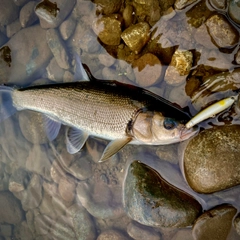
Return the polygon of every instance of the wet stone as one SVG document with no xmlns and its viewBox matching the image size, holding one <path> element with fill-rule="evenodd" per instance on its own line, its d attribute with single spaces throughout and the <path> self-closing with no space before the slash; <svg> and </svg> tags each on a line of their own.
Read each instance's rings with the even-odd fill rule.
<svg viewBox="0 0 240 240">
<path fill-rule="evenodd" d="M 55 28 L 59 26 L 65 19 L 73 8 L 76 2 L 76 0 L 58 0 L 50 1 L 48 0 L 44 0 L 38 4 L 35 9 L 35 11 L 38 16 L 40 20 L 41 27 L 44 28 Z"/>
<path fill-rule="evenodd" d="M 133 11 L 134 13 L 134 9 L 132 5 L 128 4 L 127 4 L 123 11 L 123 15 L 124 25 L 126 28 L 130 26 L 133 22 L 134 18 Z"/>
<path fill-rule="evenodd" d="M 69 37 L 73 34 L 76 27 L 76 21 L 72 18 L 70 17 L 67 19 L 60 25 L 59 30 L 61 35 L 64 41 L 65 40 L 69 39 Z"/>
<path fill-rule="evenodd" d="M 69 177 L 62 177 L 59 181 L 58 190 L 61 197 L 67 202 L 71 202 L 74 200 L 75 196 L 76 186 L 75 180 Z"/>
<path fill-rule="evenodd" d="M 99 58 L 100 63 L 107 67 L 108 67 L 112 66 L 115 62 L 115 57 L 114 59 L 111 55 L 107 54 L 99 54 L 98 58 Z"/>
<path fill-rule="evenodd" d="M 22 6 L 28 2 L 28 0 L 13 0 L 14 3 L 18 6 Z"/>
<path fill-rule="evenodd" d="M 49 64 L 46 69 L 47 71 L 47 75 L 50 80 L 58 82 L 62 82 L 63 80 L 63 76 L 65 72 L 59 65 L 57 62 L 55 57 L 53 58 L 52 58 Z"/>
<path fill-rule="evenodd" d="M 150 38 L 150 33 L 149 35 L 150 30 L 150 26 L 145 22 L 140 22 L 125 29 L 121 35 L 121 37 L 125 43 L 134 53 L 138 54 L 145 45 L 149 40 Z"/>
<path fill-rule="evenodd" d="M 120 9 L 123 1 L 121 0 L 94 0 L 94 2 L 97 6 L 97 11 L 105 15 L 108 15 L 113 13 L 117 13 Z"/>
<path fill-rule="evenodd" d="M 240 64 L 240 48 L 239 48 L 235 56 L 235 60 L 237 64 Z"/>
<path fill-rule="evenodd" d="M 226 240 L 228 235 L 230 232 L 232 226 L 232 222 L 233 218 L 237 211 L 237 209 L 230 205 L 221 205 L 223 206 L 218 206 L 212 209 L 207 211 L 200 216 L 196 221 L 193 227 L 192 234 L 194 239 L 201 240 L 211 240 L 215 239 L 222 240 Z"/>
<path fill-rule="evenodd" d="M 138 222 L 130 222 L 127 227 L 127 232 L 131 238 L 138 240 L 143 240 L 147 239 L 156 240 L 161 240 L 160 234 L 156 232 L 153 228 L 147 227 L 137 223 Z"/>
<path fill-rule="evenodd" d="M 17 20 L 8 25 L 7 26 L 6 31 L 8 39 L 9 38 L 11 37 L 19 31 L 20 31 L 22 27 L 21 26 L 20 21 L 19 23 L 19 19 L 17 19 Z"/>
<path fill-rule="evenodd" d="M 173 240 L 194 240 L 194 238 L 193 238 L 191 229 L 179 229 L 175 235 L 170 239 Z"/>
<path fill-rule="evenodd" d="M 18 15 L 19 9 L 14 3 L 12 0 L 1 0 L 0 3 L 1 8 L 0 9 L 0 26 L 3 25 L 1 26 L 7 25 L 11 23 L 18 18 Z"/>
<path fill-rule="evenodd" d="M 9 180 L 9 190 L 12 192 L 19 192 L 24 190 L 25 189 L 28 182 L 28 177 L 29 177 L 28 173 L 24 170 L 20 168 L 19 168 L 12 174 Z"/>
<path fill-rule="evenodd" d="M 202 211 L 201 205 L 196 200 L 186 193 L 172 186 L 163 179 L 158 172 L 146 165 L 135 160 L 129 167 L 124 185 L 124 208 L 129 217 L 138 222 L 144 225 L 155 227 L 185 227 L 193 224 L 194 221 Z"/>
<path fill-rule="evenodd" d="M 20 201 L 17 200 L 13 195 L 13 194 L 7 191 L 1 191 L 0 194 L 0 207 L 1 205 L 0 212 L 0 223 L 18 224 L 19 223 L 22 221 L 23 217 L 23 213 Z"/>
<path fill-rule="evenodd" d="M 133 62 L 133 69 L 136 79 L 137 84 L 141 86 L 142 87 L 148 87 L 153 85 L 159 82 L 161 74 L 162 74 L 162 65 L 159 59 L 154 55 L 150 53 L 146 53 L 148 54 L 145 54 L 141 57 Z"/>
<path fill-rule="evenodd" d="M 172 57 L 172 58 L 171 62 L 166 71 L 164 80 L 170 85 L 176 86 L 182 84 L 186 79 L 189 73 L 192 66 L 193 59 L 193 55 L 191 51 L 180 50 L 176 50 Z"/>
<path fill-rule="evenodd" d="M 5 43 L 6 43 L 8 39 L 6 35 L 4 33 L 0 32 L 0 47 Z"/>
<path fill-rule="evenodd" d="M 209 1 L 210 3 L 215 9 L 220 10 L 225 10 L 227 5 L 227 4 L 226 0 L 211 0 Z"/>
<path fill-rule="evenodd" d="M 93 25 L 93 29 L 95 33 L 104 44 L 109 45 L 119 45 L 120 43 L 122 30 L 121 32 L 121 20 L 119 16 L 120 15 L 111 15 L 109 16 L 104 16 L 97 20 Z"/>
<path fill-rule="evenodd" d="M 240 125 L 233 125 L 229 126 L 220 126 L 205 130 L 200 133 L 189 142 L 186 148 L 184 156 L 184 164 L 185 176 L 189 185 L 197 192 L 202 193 L 210 193 L 226 189 L 240 184 L 240 169 L 239 158 L 240 130 Z"/>
<path fill-rule="evenodd" d="M 117 240 L 129 240 L 129 238 L 124 234 L 119 231 L 115 230 L 107 230 L 103 232 L 97 237 L 97 240 L 114 240 L 112 239 Z"/>
<path fill-rule="evenodd" d="M 69 59 L 64 43 L 61 38 L 57 30 L 55 29 L 48 29 L 46 33 L 46 37 L 48 45 L 52 52 L 59 66 L 64 69 L 69 69 L 70 67 L 69 63 Z"/>
<path fill-rule="evenodd" d="M 240 9 L 240 2 L 237 0 L 238 1 L 234 0 L 230 0 L 229 2 L 228 13 L 230 17 L 236 24 L 240 24 L 240 17 L 239 13 Z"/>
<path fill-rule="evenodd" d="M 237 30 L 232 26 L 224 16 L 219 14 L 216 14 L 211 17 L 207 19 L 206 23 L 209 33 L 213 39 L 215 44 L 219 47 L 222 48 L 229 48 L 233 47 L 238 43 L 239 39 L 239 34 Z"/>
<path fill-rule="evenodd" d="M 36 2 L 34 1 L 30 1 L 25 5 L 23 6 L 20 12 L 19 19 L 20 23 L 23 28 L 31 26 L 34 22 L 38 20 L 38 19 L 37 15 L 36 15 L 34 10 L 36 5 Z"/>
<path fill-rule="evenodd" d="M 236 230 L 239 236 L 240 234 L 240 214 L 238 214 L 235 218 L 233 223 Z"/>
<path fill-rule="evenodd" d="M 176 0 L 175 4 L 174 5 L 175 8 L 179 10 L 183 9 L 188 6 L 197 1 L 198 0 Z"/>
</svg>

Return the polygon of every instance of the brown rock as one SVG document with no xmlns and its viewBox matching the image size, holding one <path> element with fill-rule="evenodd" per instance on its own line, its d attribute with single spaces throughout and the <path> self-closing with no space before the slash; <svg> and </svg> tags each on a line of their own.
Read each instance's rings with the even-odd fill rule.
<svg viewBox="0 0 240 240">
<path fill-rule="evenodd" d="M 176 9 L 180 10 L 184 8 L 197 1 L 198 0 L 176 0 L 175 4 L 174 5 Z"/>
<path fill-rule="evenodd" d="M 136 79 L 137 84 L 141 86 L 142 87 L 148 87 L 155 84 L 159 81 L 160 81 L 160 77 L 162 73 L 162 66 L 160 60 L 154 55 L 150 53 L 147 53 L 138 59 L 133 62 L 133 66 L 134 72 Z"/>
<path fill-rule="evenodd" d="M 121 0 L 94 0 L 94 2 L 97 6 L 99 10 L 98 11 L 103 14 L 106 15 L 112 14 L 113 13 L 117 13 L 120 9 L 123 1 Z"/>
<path fill-rule="evenodd" d="M 47 74 L 48 78 L 49 79 L 56 82 L 62 82 L 63 80 L 63 76 L 65 72 L 64 69 L 61 68 L 57 62 L 55 57 L 53 58 L 52 58 L 46 69 L 47 70 Z"/>
<path fill-rule="evenodd" d="M 8 39 L 9 38 L 11 37 L 19 31 L 20 31 L 22 27 L 21 26 L 20 21 L 19 23 L 19 19 L 17 19 L 17 20 L 8 25 L 7 26 L 6 31 Z"/>
<path fill-rule="evenodd" d="M 192 234 L 194 239 L 201 240 L 226 240 L 228 235 L 230 232 L 232 224 L 232 220 L 237 211 L 238 210 L 230 205 L 221 205 L 223 206 L 219 206 L 207 211 L 200 216 L 196 221 L 193 227 Z"/>
<path fill-rule="evenodd" d="M 210 0 L 210 3 L 215 9 L 220 10 L 218 9 L 222 10 L 226 9 L 227 4 L 226 0 Z"/>
<path fill-rule="evenodd" d="M 98 236 L 97 240 L 128 240 L 129 238 L 119 231 L 115 230 L 107 230 L 103 232 Z"/>
<path fill-rule="evenodd" d="M 123 39 L 125 43 L 134 53 L 138 54 L 148 41 L 149 41 L 150 37 L 150 26 L 145 22 L 141 22 L 126 28 L 122 34 L 121 33 L 121 38 Z"/>
<path fill-rule="evenodd" d="M 231 125 L 229 126 L 221 126 L 205 130 L 192 139 L 187 145 L 184 156 L 184 162 L 185 176 L 189 185 L 197 192 L 202 193 L 210 193 L 226 189 L 240 184 L 240 177 L 239 173 L 240 171 L 239 156 L 240 152 L 239 148 L 240 140 L 240 125 Z"/>
<path fill-rule="evenodd" d="M 211 17 L 207 19 L 206 23 L 209 33 L 213 39 L 215 44 L 219 47 L 222 48 L 229 48 L 233 47 L 238 43 L 239 39 L 239 34 L 237 30 L 232 26 L 224 16 L 219 14 L 216 14 Z"/>
<path fill-rule="evenodd" d="M 7 25 L 11 23 L 18 18 L 18 14 L 19 8 L 14 4 L 13 0 L 1 0 L 0 3 L 0 26 L 3 25 L 1 26 Z"/>
<path fill-rule="evenodd" d="M 62 177 L 59 182 L 58 188 L 60 196 L 67 202 L 72 202 L 74 200 L 75 196 L 76 189 L 76 185 L 75 181 L 71 178 L 70 177 L 66 178 L 67 177 Z"/>
<path fill-rule="evenodd" d="M 71 17 L 67 19 L 60 25 L 59 30 L 61 35 L 64 40 L 70 39 L 68 38 L 73 34 L 76 27 L 76 21 L 72 18 Z"/>
<path fill-rule="evenodd" d="M 30 1 L 25 5 L 23 6 L 20 12 L 19 19 L 20 23 L 23 28 L 31 26 L 34 22 L 38 20 L 38 19 L 37 15 L 36 15 L 34 10 L 36 5 L 36 2 L 34 1 Z"/>
</svg>

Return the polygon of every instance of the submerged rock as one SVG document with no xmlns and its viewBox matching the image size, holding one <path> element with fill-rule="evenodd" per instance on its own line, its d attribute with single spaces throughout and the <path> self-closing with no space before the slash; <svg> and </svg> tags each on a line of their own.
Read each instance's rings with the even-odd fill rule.
<svg viewBox="0 0 240 240">
<path fill-rule="evenodd" d="M 193 224 L 194 221 L 202 211 L 201 205 L 191 196 L 179 189 L 169 184 L 162 178 L 158 172 L 146 165 L 137 161 L 133 161 L 129 167 L 124 185 L 124 207 L 126 212 L 131 218 L 140 223 L 148 226 L 159 227 L 185 227 Z"/>
<path fill-rule="evenodd" d="M 20 12 L 19 19 L 20 23 L 23 28 L 31 26 L 38 18 L 36 14 L 35 13 L 34 9 L 36 5 L 36 2 L 34 1 L 30 1 L 25 5 L 24 5 Z"/>
<path fill-rule="evenodd" d="M 174 5 L 176 9 L 180 10 L 184 8 L 197 1 L 198 0 L 176 0 L 175 4 Z"/>
<path fill-rule="evenodd" d="M 240 125 L 232 125 L 230 126 L 220 126 L 205 130 L 192 139 L 187 145 L 184 156 L 184 167 L 186 180 L 193 190 L 200 193 L 210 193 L 226 189 L 240 184 L 240 169 L 239 158 L 240 152 L 239 148 L 240 140 Z"/>
<path fill-rule="evenodd" d="M 13 22 L 14 20 L 18 18 L 18 13 L 19 9 L 14 3 L 12 0 L 1 0 L 0 3 L 1 7 L 0 8 L 0 26 L 8 25 L 9 24 Z"/>
<path fill-rule="evenodd" d="M 125 235 L 119 231 L 115 230 L 107 230 L 103 232 L 98 236 L 97 240 L 129 240 L 129 238 Z"/>
<path fill-rule="evenodd" d="M 229 2 L 228 13 L 230 17 L 236 24 L 240 24 L 240 13 L 239 15 L 240 7 L 240 2 L 237 0 L 238 1 L 234 0 L 230 0 Z"/>
<path fill-rule="evenodd" d="M 192 232 L 194 239 L 201 240 L 226 240 L 230 232 L 232 225 L 232 220 L 237 211 L 237 209 L 230 205 L 221 205 L 223 206 L 218 206 L 212 209 L 207 211 L 198 218 L 194 224 Z M 233 238 L 228 238 L 231 239 Z"/>
</svg>

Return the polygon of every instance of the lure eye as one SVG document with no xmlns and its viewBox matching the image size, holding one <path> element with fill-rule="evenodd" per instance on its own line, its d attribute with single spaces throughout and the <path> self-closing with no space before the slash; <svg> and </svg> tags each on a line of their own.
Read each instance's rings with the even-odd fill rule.
<svg viewBox="0 0 240 240">
<path fill-rule="evenodd" d="M 177 125 L 177 123 L 172 119 L 168 118 L 167 117 L 164 121 L 163 125 L 165 129 L 170 130 L 174 129 Z"/>
</svg>

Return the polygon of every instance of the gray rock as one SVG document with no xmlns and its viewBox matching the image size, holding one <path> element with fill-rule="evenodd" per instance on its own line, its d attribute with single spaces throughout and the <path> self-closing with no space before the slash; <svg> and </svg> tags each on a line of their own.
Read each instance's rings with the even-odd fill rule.
<svg viewBox="0 0 240 240">
<path fill-rule="evenodd" d="M 19 168 L 12 174 L 9 180 L 9 190 L 14 193 L 14 192 L 18 192 L 23 191 L 26 187 L 28 183 L 28 174 L 24 169 L 20 168 Z"/>
<path fill-rule="evenodd" d="M 59 66 L 64 69 L 69 69 L 70 67 L 69 63 L 69 59 L 64 43 L 61 38 L 61 37 L 56 29 L 48 29 L 46 33 L 46 37 L 48 45 L 52 52 Z"/>
<path fill-rule="evenodd" d="M 239 48 L 235 56 L 235 60 L 237 64 L 240 64 L 240 48 Z"/>
<path fill-rule="evenodd" d="M 62 23 L 59 28 L 60 33 L 64 41 L 65 40 L 69 39 L 69 37 L 73 34 L 76 27 L 76 20 L 71 17 L 70 17 L 63 22 Z"/>
<path fill-rule="evenodd" d="M 238 43 L 239 39 L 239 34 L 237 30 L 232 26 L 224 16 L 219 14 L 216 14 L 207 19 L 206 23 L 209 33 L 213 39 L 215 44 L 219 47 L 222 48 L 228 48 L 233 47 Z"/>
<path fill-rule="evenodd" d="M 239 236 L 240 234 L 240 214 L 239 214 L 235 217 L 234 222 L 234 226 Z"/>
<path fill-rule="evenodd" d="M 50 80 L 57 82 L 62 82 L 63 80 L 63 76 L 65 72 L 59 65 L 57 62 L 55 57 L 53 58 L 52 58 L 49 64 L 46 69 L 47 71 L 47 75 Z"/>
<path fill-rule="evenodd" d="M 180 10 L 190 5 L 191 4 L 192 4 L 198 0 L 176 0 L 175 4 L 174 5 L 176 9 Z"/>
<path fill-rule="evenodd" d="M 212 209 L 207 211 L 200 216 L 196 221 L 193 227 L 192 232 L 193 238 L 199 240 L 226 240 L 230 232 L 232 226 L 232 222 L 233 218 L 237 211 L 237 209 L 229 205 L 221 205 L 223 206 L 218 206 Z"/>
<path fill-rule="evenodd" d="M 6 35 L 1 32 L 0 33 L 0 47 L 5 43 L 6 43 L 8 39 Z"/>
<path fill-rule="evenodd" d="M 38 4 L 35 9 L 35 11 L 38 16 L 40 20 L 41 27 L 44 28 L 55 28 L 59 26 L 65 19 L 73 8 L 76 2 L 76 0 L 56 0 L 53 2 L 45 0 L 44 0 Z"/>
<path fill-rule="evenodd" d="M 1 235 L 2 235 L 7 239 L 8 237 L 12 237 L 13 230 L 13 226 L 9 224 L 1 224 L 0 227 L 0 231 Z"/>
<path fill-rule="evenodd" d="M 28 0 L 13 0 L 14 3 L 18 6 L 22 6 L 28 2 Z"/>
<path fill-rule="evenodd" d="M 238 185 L 240 182 L 240 177 L 239 173 L 240 171 L 239 156 L 240 152 L 238 147 L 240 143 L 240 125 L 232 125 L 230 126 L 220 126 L 205 130 L 199 134 L 189 142 L 186 148 L 184 156 L 184 162 L 185 176 L 189 185 L 197 192 L 202 193 L 210 193 L 226 189 Z"/>
<path fill-rule="evenodd" d="M 83 206 L 77 204 L 75 204 L 70 207 L 70 208 L 67 209 L 67 215 L 71 221 L 73 226 L 74 231 L 76 235 L 76 239 L 83 240 L 87 240 L 96 239 L 96 233 L 95 224 L 92 217 L 91 216 L 85 209 Z"/>
<path fill-rule="evenodd" d="M 19 235 L 20 239 L 33 239 L 33 235 L 29 227 L 28 226 L 27 222 L 26 221 L 22 221 L 20 227 Z"/>
<path fill-rule="evenodd" d="M 194 238 L 193 238 L 191 229 L 179 229 L 175 235 L 170 239 L 173 240 L 194 240 Z"/>
<path fill-rule="evenodd" d="M 59 181 L 58 190 L 60 195 L 64 201 L 69 202 L 73 202 L 74 199 L 76 194 L 76 184 L 73 178 L 68 177 L 66 176 L 67 177 L 62 177 Z"/>
<path fill-rule="evenodd" d="M 53 223 L 53 221 L 49 216 L 42 214 L 37 210 L 35 210 L 34 213 L 34 222 L 33 220 L 35 231 L 36 231 L 36 235 L 47 235 Z"/>
<path fill-rule="evenodd" d="M 220 10 L 225 10 L 227 5 L 227 1 L 225 0 L 210 0 L 210 3 L 215 9 Z"/>
<path fill-rule="evenodd" d="M 3 191 L 5 192 L 0 192 L 0 207 L 1 205 L 0 212 L 0 223 L 6 223 L 13 224 L 17 224 L 21 222 L 23 218 L 23 213 L 20 201 L 17 200 L 13 195 L 13 194 L 7 191 Z"/>
<path fill-rule="evenodd" d="M 36 79 L 42 75 L 52 55 L 52 54 L 46 42 L 46 31 L 42 29 L 38 24 L 29 28 L 26 28 L 21 30 L 11 38 L 7 45 L 11 50 L 12 61 L 8 71 L 5 76 L 9 83 L 15 84 L 19 86 L 29 84 L 34 78 Z"/>
<path fill-rule="evenodd" d="M 127 232 L 131 238 L 135 239 L 136 240 L 143 240 L 147 239 L 156 240 L 161 240 L 160 234 L 158 233 L 152 228 L 144 226 L 136 222 L 130 222 L 127 227 Z"/>
<path fill-rule="evenodd" d="M 7 25 L 6 29 L 7 37 L 9 38 L 11 37 L 19 31 L 20 31 L 22 27 L 21 26 L 20 21 L 19 23 L 19 19 L 16 20 L 10 24 L 8 25 Z"/>
<path fill-rule="evenodd" d="M 201 206 L 193 197 L 171 185 L 162 178 L 158 172 L 146 165 L 137 161 L 133 161 L 129 167 L 124 185 L 124 209 L 129 216 L 136 221 L 144 225 L 155 227 L 185 227 L 191 225 L 201 212 L 202 210 Z"/>
<path fill-rule="evenodd" d="M 121 232 L 116 230 L 110 230 L 112 229 L 104 231 L 97 237 L 97 240 L 129 240 L 129 239 L 126 235 Z"/>
<path fill-rule="evenodd" d="M 34 1 L 30 1 L 25 5 L 23 6 L 20 12 L 19 19 L 21 26 L 24 28 L 31 26 L 34 22 L 38 20 L 38 19 L 37 15 L 36 15 L 34 10 L 36 5 L 36 2 Z"/>
<path fill-rule="evenodd" d="M 240 2 L 237 0 L 238 1 L 234 0 L 230 0 L 229 3 L 228 9 L 228 13 L 230 17 L 236 24 L 240 24 L 240 17 L 239 13 L 240 9 Z"/>
<path fill-rule="evenodd" d="M 7 25 L 11 23 L 18 18 L 18 16 L 19 8 L 14 4 L 13 0 L 0 0 L 0 4 L 1 8 L 0 9 L 0 25 Z"/>
</svg>

